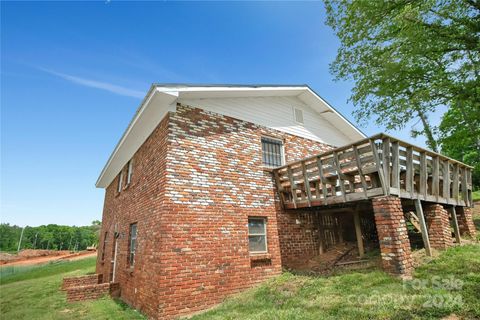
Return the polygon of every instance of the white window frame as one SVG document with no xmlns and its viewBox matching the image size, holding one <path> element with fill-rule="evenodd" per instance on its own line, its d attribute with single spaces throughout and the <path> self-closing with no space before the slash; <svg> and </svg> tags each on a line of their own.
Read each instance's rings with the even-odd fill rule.
<svg viewBox="0 0 480 320">
<path fill-rule="evenodd" d="M 297 107 L 293 107 L 293 115 L 295 123 L 302 125 L 306 124 L 305 123 L 305 120 L 304 113 L 303 109 Z M 297 118 L 297 113 L 296 115 L 297 109 L 301 114 L 303 122 L 298 121 Z"/>
<path fill-rule="evenodd" d="M 127 167 L 127 185 L 131 183 L 131 179 L 133 172 L 133 159 L 132 159 L 128 162 Z"/>
<path fill-rule="evenodd" d="M 120 192 L 122 191 L 123 177 L 123 169 L 120 171 L 119 178 L 117 191 Z"/>
<path fill-rule="evenodd" d="M 267 218 L 265 217 L 248 217 L 247 227 L 248 229 L 248 244 L 249 246 L 250 247 L 250 236 L 264 236 L 265 238 L 265 251 L 250 251 L 250 248 L 249 249 L 249 253 L 252 254 L 261 254 L 268 253 L 267 224 Z M 251 220 L 262 220 L 263 222 L 264 229 L 264 233 L 261 234 L 257 233 L 250 233 L 249 222 Z"/>
<path fill-rule="evenodd" d="M 108 231 L 107 230 L 104 234 L 103 242 L 102 247 L 101 261 L 103 262 L 105 259 L 105 252 L 107 239 L 108 235 Z"/>
<path fill-rule="evenodd" d="M 263 135 L 261 138 L 262 158 L 262 166 L 264 166 L 266 168 L 275 168 L 274 166 L 270 166 L 266 164 L 263 163 L 263 141 L 262 141 L 264 138 L 276 141 L 278 141 L 281 145 L 280 151 L 281 155 L 281 162 L 280 166 L 282 166 L 286 164 L 285 149 L 285 145 L 283 140 L 281 139 L 269 136 Z"/>
<path fill-rule="evenodd" d="M 133 268 L 135 264 L 136 251 L 137 243 L 138 227 L 138 223 L 134 222 L 136 223 L 131 223 L 129 226 L 129 239 L 128 258 L 128 264 L 130 268 Z M 135 235 L 133 238 L 132 233 L 132 228 L 134 224 L 135 226 Z M 132 241 L 134 241 L 134 243 L 132 246 Z M 133 255 L 133 260 L 132 257 L 132 253 Z"/>
</svg>

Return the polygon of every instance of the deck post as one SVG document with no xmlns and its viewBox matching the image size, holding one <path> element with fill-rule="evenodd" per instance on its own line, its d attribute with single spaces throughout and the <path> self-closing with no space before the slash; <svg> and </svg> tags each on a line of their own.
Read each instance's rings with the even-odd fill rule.
<svg viewBox="0 0 480 320">
<path fill-rule="evenodd" d="M 324 234 L 323 221 L 323 217 L 321 213 L 319 215 L 319 254 L 323 254 L 325 249 L 324 246 Z"/>
<path fill-rule="evenodd" d="M 420 199 L 418 199 L 418 198 L 414 200 L 415 202 L 416 213 L 418 217 L 420 223 L 422 238 L 424 243 L 426 254 L 427 256 L 431 256 L 431 248 L 428 233 L 424 215 L 423 210 Z"/>
<path fill-rule="evenodd" d="M 383 192 L 384 195 L 389 195 L 390 190 L 389 186 L 386 185 L 383 168 L 381 165 L 377 147 L 376 148 L 375 141 L 371 139 L 370 140 L 370 145 L 372 150 L 373 156 L 375 162 L 378 175 Z"/>
<path fill-rule="evenodd" d="M 452 220 L 456 242 L 458 244 L 462 243 L 461 242 L 461 239 L 460 234 L 458 222 L 456 213 L 455 206 L 452 206 L 450 212 L 451 212 Z"/>
<path fill-rule="evenodd" d="M 359 253 L 360 258 L 363 258 L 364 254 L 364 248 L 362 235 L 361 228 L 360 219 L 358 210 L 355 210 L 353 214 L 355 227 L 356 236 Z"/>
</svg>

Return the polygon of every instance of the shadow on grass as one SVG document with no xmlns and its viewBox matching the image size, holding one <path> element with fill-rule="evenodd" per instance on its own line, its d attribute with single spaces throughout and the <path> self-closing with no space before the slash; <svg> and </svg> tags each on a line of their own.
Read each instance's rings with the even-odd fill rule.
<svg viewBox="0 0 480 320">
<path fill-rule="evenodd" d="M 132 308 L 129 305 L 119 298 L 112 298 L 112 300 L 124 311 L 129 310 Z"/>
</svg>

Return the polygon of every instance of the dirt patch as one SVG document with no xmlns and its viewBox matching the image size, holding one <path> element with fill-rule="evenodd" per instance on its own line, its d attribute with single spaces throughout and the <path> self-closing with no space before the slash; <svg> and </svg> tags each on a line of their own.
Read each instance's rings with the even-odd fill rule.
<svg viewBox="0 0 480 320">
<path fill-rule="evenodd" d="M 299 278 L 292 281 L 289 281 L 277 286 L 276 290 L 282 293 L 283 295 L 288 296 L 294 296 L 303 286 L 307 280 L 308 279 L 303 279 Z"/>
<path fill-rule="evenodd" d="M 312 275 L 328 275 L 336 271 L 344 269 L 353 270 L 358 269 L 362 269 L 378 265 L 380 262 L 379 256 L 368 255 L 360 260 L 358 250 L 356 243 L 342 243 L 333 246 L 323 253 L 323 254 L 315 256 L 308 260 L 300 261 L 291 266 L 290 271 L 301 274 Z"/>
<path fill-rule="evenodd" d="M 29 249 L 21 251 L 18 255 L 4 253 L 0 254 L 0 265 L 28 265 L 45 263 L 47 262 L 61 260 L 73 260 L 90 256 L 95 256 L 97 252 L 93 251 L 83 251 L 75 253 L 65 250 L 60 251 L 52 250 L 36 250 Z"/>
</svg>

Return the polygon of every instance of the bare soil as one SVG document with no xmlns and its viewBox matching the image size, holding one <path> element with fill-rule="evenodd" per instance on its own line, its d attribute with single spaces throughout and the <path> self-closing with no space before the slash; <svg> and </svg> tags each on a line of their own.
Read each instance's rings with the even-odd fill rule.
<svg viewBox="0 0 480 320">
<path fill-rule="evenodd" d="M 75 253 L 67 250 L 58 251 L 54 250 L 38 250 L 26 249 L 17 254 L 0 253 L 0 265 L 10 266 L 15 265 L 15 266 L 39 264 L 59 260 L 67 260 L 69 261 L 96 255 L 96 251 L 83 251 Z"/>
<path fill-rule="evenodd" d="M 322 254 L 313 257 L 307 260 L 299 260 L 291 269 L 296 273 L 314 275 L 328 275 L 335 271 L 342 269 L 350 269 L 348 270 L 370 267 L 379 263 L 378 257 L 365 257 L 360 260 L 358 250 L 356 243 L 340 243 L 329 248 Z M 347 262 L 353 262 L 350 264 L 341 265 Z"/>
</svg>

